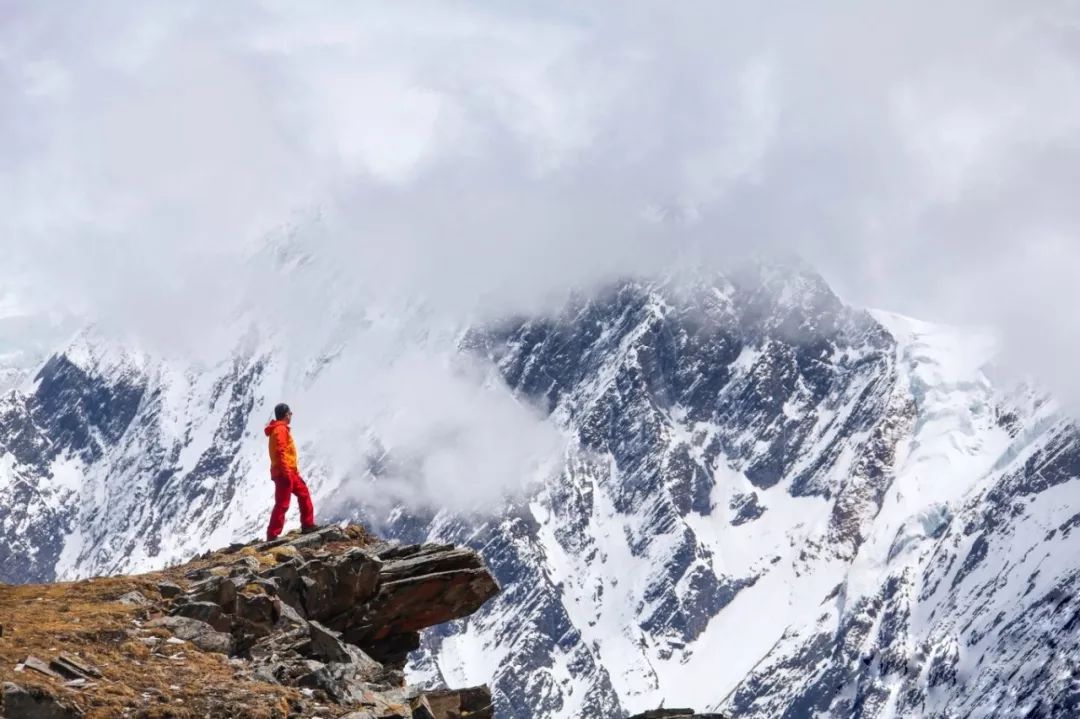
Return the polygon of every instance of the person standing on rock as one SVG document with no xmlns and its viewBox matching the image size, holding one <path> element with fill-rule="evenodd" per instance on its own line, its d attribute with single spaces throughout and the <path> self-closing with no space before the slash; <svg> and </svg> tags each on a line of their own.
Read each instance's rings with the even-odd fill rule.
<svg viewBox="0 0 1080 719">
<path fill-rule="evenodd" d="M 287 511 L 293 494 L 297 497 L 300 511 L 302 531 L 307 533 L 315 530 L 314 512 L 308 488 L 298 472 L 296 448 L 290 432 L 291 419 L 293 415 L 288 405 L 283 402 L 274 407 L 275 419 L 268 424 L 264 431 L 269 440 L 269 451 L 271 464 L 270 473 L 275 485 L 275 501 L 267 531 L 267 540 L 274 540 L 279 536 L 283 528 Z"/>
</svg>

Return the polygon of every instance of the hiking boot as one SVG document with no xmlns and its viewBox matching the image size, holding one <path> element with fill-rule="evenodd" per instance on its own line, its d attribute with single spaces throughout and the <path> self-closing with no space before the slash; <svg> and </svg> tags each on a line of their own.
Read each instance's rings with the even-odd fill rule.
<svg viewBox="0 0 1080 719">
<path fill-rule="evenodd" d="M 309 534 L 318 531 L 321 527 L 318 525 L 309 525 L 311 526 L 302 527 L 301 534 Z"/>
</svg>

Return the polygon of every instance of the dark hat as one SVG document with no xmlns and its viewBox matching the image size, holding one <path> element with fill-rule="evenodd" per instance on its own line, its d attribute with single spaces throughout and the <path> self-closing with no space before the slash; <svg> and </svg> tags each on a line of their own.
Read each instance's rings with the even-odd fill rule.
<svg viewBox="0 0 1080 719">
<path fill-rule="evenodd" d="M 275 419 L 279 420 L 283 420 L 287 415 L 290 411 L 289 406 L 285 403 L 280 403 L 275 406 L 274 411 Z"/>
</svg>

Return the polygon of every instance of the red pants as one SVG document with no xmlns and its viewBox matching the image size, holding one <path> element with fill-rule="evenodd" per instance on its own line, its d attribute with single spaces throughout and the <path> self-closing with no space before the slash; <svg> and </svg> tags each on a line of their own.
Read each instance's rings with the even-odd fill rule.
<svg viewBox="0 0 1080 719">
<path fill-rule="evenodd" d="M 286 513 L 289 507 L 291 495 L 297 496 L 303 528 L 315 526 L 313 506 L 308 488 L 298 473 L 291 473 L 279 475 L 271 475 L 275 485 L 275 503 L 273 508 L 267 533 L 268 540 L 273 540 L 279 536 L 284 526 Z"/>
</svg>

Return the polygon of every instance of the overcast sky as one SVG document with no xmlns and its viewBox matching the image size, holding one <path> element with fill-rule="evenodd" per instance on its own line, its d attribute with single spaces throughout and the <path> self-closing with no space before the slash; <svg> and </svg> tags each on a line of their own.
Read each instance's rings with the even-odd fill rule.
<svg viewBox="0 0 1080 719">
<path fill-rule="evenodd" d="M 532 306 L 564 287 L 661 267 L 677 254 L 716 264 L 751 250 L 795 250 L 818 267 L 846 300 L 935 320 L 991 325 L 1003 336 L 1007 361 L 1080 398 L 1078 290 L 1080 274 L 1080 5 L 1070 0 L 914 2 L 471 2 L 290 3 L 0 2 L 0 303 L 59 309 L 133 328 L 197 328 L 215 322 L 223 298 L 232 297 L 245 259 L 283 226 L 299 229 L 369 290 L 421 295 L 454 313 Z"/>
</svg>

